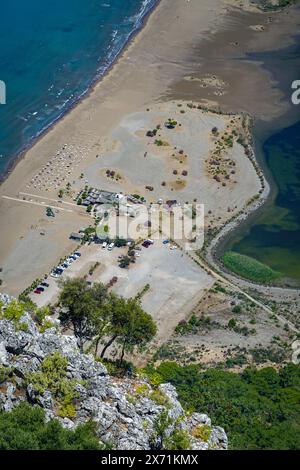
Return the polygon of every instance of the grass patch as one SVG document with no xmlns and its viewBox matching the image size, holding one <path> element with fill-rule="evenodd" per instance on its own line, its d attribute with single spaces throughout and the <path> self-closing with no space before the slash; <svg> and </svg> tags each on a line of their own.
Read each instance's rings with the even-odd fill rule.
<svg viewBox="0 0 300 470">
<path fill-rule="evenodd" d="M 251 257 L 234 252 L 229 251 L 224 254 L 222 260 L 225 267 L 244 278 L 257 282 L 264 283 L 269 283 L 281 277 L 283 275 L 279 272 L 275 271 L 269 267 Z"/>
</svg>

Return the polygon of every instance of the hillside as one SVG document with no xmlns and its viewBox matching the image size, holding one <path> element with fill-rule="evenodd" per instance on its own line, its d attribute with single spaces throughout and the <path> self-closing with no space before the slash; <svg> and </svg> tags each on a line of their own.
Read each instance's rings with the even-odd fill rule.
<svg viewBox="0 0 300 470">
<path fill-rule="evenodd" d="M 62 335 L 53 327 L 42 332 L 26 312 L 18 321 L 4 319 L 0 320 L 0 446 L 5 449 L 10 441 L 12 448 L 49 448 L 52 438 L 56 443 L 56 434 L 58 429 L 67 448 L 95 448 L 95 440 L 91 434 L 92 430 L 84 428 L 74 437 L 63 434 L 61 427 L 71 431 L 86 423 L 92 423 L 100 446 L 121 450 L 174 449 L 179 450 L 188 449 L 199 450 L 227 448 L 227 436 L 222 428 L 211 426 L 211 420 L 207 415 L 200 413 L 186 414 L 178 400 L 175 388 L 167 383 L 152 387 L 145 377 L 133 376 L 126 378 L 111 378 L 105 366 L 91 355 L 80 354 L 75 337 Z M 24 407 L 24 403 L 30 404 L 32 408 L 43 410 L 46 420 L 53 424 L 45 429 L 46 442 L 40 447 L 40 428 L 45 426 L 42 415 L 31 414 L 26 407 L 23 422 L 28 418 L 31 428 L 36 421 L 39 429 L 31 429 L 37 440 L 33 441 L 24 437 L 24 443 L 16 442 L 15 436 L 10 432 L 14 423 L 19 423 L 22 410 L 18 413 L 19 406 Z M 82 445 L 80 435 L 88 436 L 88 444 Z M 13 414 L 7 418 L 13 409 Z"/>
</svg>

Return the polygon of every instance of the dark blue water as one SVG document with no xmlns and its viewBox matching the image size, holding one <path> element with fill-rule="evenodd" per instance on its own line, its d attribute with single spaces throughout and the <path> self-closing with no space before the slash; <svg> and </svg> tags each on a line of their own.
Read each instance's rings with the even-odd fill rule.
<svg viewBox="0 0 300 470">
<path fill-rule="evenodd" d="M 275 194 L 273 201 L 268 203 L 260 215 L 250 224 L 250 222 L 240 228 L 232 237 L 225 249 L 230 249 L 252 257 L 264 263 L 277 271 L 281 272 L 284 278 L 291 278 L 300 282 L 300 106 L 293 105 L 291 99 L 292 90 L 291 85 L 293 81 L 300 79 L 300 36 L 296 36 L 292 45 L 286 48 L 259 53 L 251 54 L 249 58 L 258 61 L 267 69 L 283 94 L 282 100 L 289 105 L 286 114 L 273 122 L 265 123 L 259 121 L 254 130 L 258 145 L 262 150 L 262 157 L 272 177 Z"/>
<path fill-rule="evenodd" d="M 284 276 L 300 280 L 300 121 L 295 124 L 276 133 L 266 140 L 263 146 L 265 158 L 277 186 L 277 194 L 273 204 L 267 209 L 255 224 L 251 226 L 247 234 L 232 245 L 234 250 L 255 258 L 276 270 L 281 272 Z"/>
<path fill-rule="evenodd" d="M 102 75 L 111 64 L 128 40 L 131 34 L 139 28 L 145 15 L 157 0 L 12 0 L 1 3 L 0 24 L 0 80 L 5 81 L 7 89 L 7 105 L 0 105 L 0 178 L 5 173 L 15 155 L 73 104 L 89 87 L 96 75 Z"/>
</svg>

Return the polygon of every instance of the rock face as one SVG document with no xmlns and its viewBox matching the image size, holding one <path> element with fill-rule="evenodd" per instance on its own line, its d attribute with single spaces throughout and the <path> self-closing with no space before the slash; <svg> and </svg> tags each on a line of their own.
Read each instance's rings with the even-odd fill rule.
<svg viewBox="0 0 300 470">
<path fill-rule="evenodd" d="M 92 419 L 96 422 L 98 439 L 118 450 L 146 450 L 163 448 L 165 440 L 174 436 L 174 430 L 187 437 L 189 442 L 189 448 L 194 450 L 227 449 L 227 436 L 221 427 L 212 427 L 210 418 L 206 415 L 197 413 L 187 416 L 178 400 L 175 388 L 169 384 L 162 384 L 154 390 L 143 377 L 121 378 L 110 377 L 104 365 L 94 359 L 92 355 L 80 354 L 75 337 L 62 335 L 52 328 L 41 334 L 29 315 L 25 314 L 20 321 L 27 324 L 27 328 L 18 331 L 10 321 L 0 319 L 0 368 L 2 375 L 0 386 L 0 410 L 9 411 L 21 402 L 27 400 L 32 404 L 42 407 L 45 411 L 47 419 L 56 418 L 67 428 L 72 429 L 78 425 Z M 52 390 L 38 390 L 28 379 L 28 374 L 40 372 L 43 359 L 58 351 L 62 357 L 67 359 L 66 379 L 72 381 L 76 394 L 74 407 L 75 413 L 71 416 L 57 416 L 57 408 Z M 163 436 L 157 433 L 157 424 L 163 417 L 168 417 Z M 4 371 L 10 371 L 6 378 Z"/>
</svg>

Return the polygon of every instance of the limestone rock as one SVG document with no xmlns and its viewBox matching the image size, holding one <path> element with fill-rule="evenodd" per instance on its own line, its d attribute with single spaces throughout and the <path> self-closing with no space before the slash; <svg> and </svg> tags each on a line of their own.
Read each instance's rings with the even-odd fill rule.
<svg viewBox="0 0 300 470">
<path fill-rule="evenodd" d="M 171 438 L 175 429 L 180 429 L 189 434 L 190 448 L 194 450 L 219 449 L 226 449 L 228 444 L 227 437 L 222 428 L 211 426 L 211 419 L 205 414 L 197 413 L 187 416 L 178 400 L 176 389 L 171 384 L 161 384 L 155 394 L 146 380 L 136 376 L 131 378 L 117 379 L 109 376 L 106 368 L 91 355 L 80 353 L 75 337 L 59 334 L 55 328 L 50 328 L 41 334 L 29 314 L 22 316 L 22 323 L 27 324 L 26 331 L 16 329 L 11 321 L 0 320 L 0 365 L 9 368 L 13 375 L 13 379 L 7 378 L 5 383 L 1 385 L 0 398 L 0 410 L 9 411 L 21 401 L 26 399 L 33 405 L 43 407 L 47 421 L 56 417 L 64 427 L 71 429 L 92 419 L 96 424 L 96 430 L 99 440 L 119 450 L 140 450 L 161 449 L 165 438 Z M 66 379 L 74 383 L 74 411 L 67 416 L 57 416 L 58 406 L 53 390 L 36 390 L 32 383 L 28 383 L 25 390 L 23 383 L 28 374 L 40 371 L 41 364 L 44 358 L 57 351 L 67 359 Z M 210 437 L 206 443 L 193 436 L 193 429 L 203 424 L 211 427 Z M 156 424 L 163 414 L 167 414 L 169 421 L 164 437 L 156 434 Z M 138 392 L 139 387 L 144 393 Z"/>
</svg>

